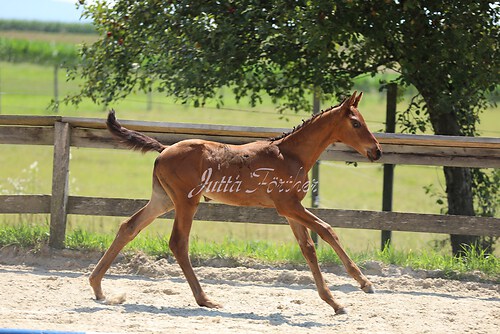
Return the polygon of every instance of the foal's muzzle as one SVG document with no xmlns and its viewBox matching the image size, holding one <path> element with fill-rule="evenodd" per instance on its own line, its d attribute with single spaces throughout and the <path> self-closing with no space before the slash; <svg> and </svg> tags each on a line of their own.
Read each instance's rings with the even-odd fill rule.
<svg viewBox="0 0 500 334">
<path fill-rule="evenodd" d="M 367 152 L 367 155 L 370 161 L 376 161 L 380 159 L 382 155 L 382 153 L 381 149 L 377 146 L 378 147 L 374 149 Z"/>
</svg>

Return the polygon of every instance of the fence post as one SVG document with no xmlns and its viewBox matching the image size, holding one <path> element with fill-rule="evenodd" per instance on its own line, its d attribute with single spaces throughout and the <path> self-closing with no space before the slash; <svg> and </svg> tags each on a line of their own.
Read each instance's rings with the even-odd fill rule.
<svg viewBox="0 0 500 334">
<path fill-rule="evenodd" d="M 318 209 L 320 200 L 319 195 L 319 170 L 320 162 L 318 159 L 313 166 L 312 171 L 312 181 L 313 187 L 312 185 L 311 200 L 311 206 Z M 320 111 L 320 93 L 318 88 L 315 88 L 313 94 L 313 114 L 318 114 Z M 318 236 L 316 232 L 311 232 L 311 236 L 316 247 L 318 246 Z"/>
<path fill-rule="evenodd" d="M 387 95 L 386 118 L 386 133 L 394 133 L 395 131 L 397 98 L 397 83 L 391 83 L 387 85 Z M 383 185 L 383 190 L 382 211 L 392 211 L 393 194 L 394 164 L 384 164 Z M 391 243 L 392 231 L 383 230 L 381 233 L 381 248 L 382 250 Z"/>
<path fill-rule="evenodd" d="M 53 248 L 64 248 L 67 213 L 68 189 L 69 164 L 70 152 L 70 133 L 71 129 L 69 123 L 64 123 L 57 120 L 54 125 L 54 144 L 53 169 L 51 203 L 51 212 L 50 227 L 49 246 Z"/>
</svg>

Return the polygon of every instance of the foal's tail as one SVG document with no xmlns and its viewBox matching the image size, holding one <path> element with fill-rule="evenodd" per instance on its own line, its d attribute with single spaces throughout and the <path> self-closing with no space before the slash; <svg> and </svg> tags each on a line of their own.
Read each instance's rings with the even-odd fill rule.
<svg viewBox="0 0 500 334">
<path fill-rule="evenodd" d="M 144 153 L 150 151 L 156 151 L 160 153 L 167 147 L 155 139 L 147 136 L 139 132 L 122 127 L 120 123 L 116 119 L 114 110 L 110 110 L 108 116 L 106 123 L 108 130 L 123 143 L 133 150 L 139 150 Z"/>
</svg>

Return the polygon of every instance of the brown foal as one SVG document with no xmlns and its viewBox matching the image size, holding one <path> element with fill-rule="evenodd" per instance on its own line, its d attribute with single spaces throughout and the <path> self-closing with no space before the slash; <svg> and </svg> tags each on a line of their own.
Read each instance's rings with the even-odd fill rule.
<svg viewBox="0 0 500 334">
<path fill-rule="evenodd" d="M 307 230 L 314 231 L 335 250 L 349 274 L 359 283 L 362 290 L 366 292 L 374 291 L 371 283 L 345 252 L 331 226 L 307 210 L 301 203 L 309 187 L 308 172 L 326 147 L 334 142 L 342 142 L 350 146 L 371 161 L 379 159 L 381 155 L 380 145 L 368 128 L 357 108 L 362 95 L 355 93 L 339 105 L 314 116 L 289 133 L 276 138 L 239 145 L 232 145 L 202 140 L 185 140 L 170 146 L 166 146 L 143 134 L 124 128 L 117 122 L 113 111 L 109 112 L 107 124 L 109 130 L 131 148 L 143 151 L 155 150 L 160 153 L 154 164 L 152 194 L 150 201 L 131 217 L 122 223 L 112 244 L 102 257 L 90 276 L 90 283 L 98 300 L 105 299 L 101 285 L 102 278 L 122 248 L 157 217 L 171 210 L 175 210 L 175 218 L 169 244 L 171 250 L 183 272 L 199 305 L 212 308 L 221 306 L 205 294 L 193 270 L 188 253 L 189 236 L 194 214 L 202 197 L 227 204 L 241 206 L 274 207 L 280 215 L 287 219 L 313 275 L 320 297 L 334 308 L 336 314 L 345 313 L 345 309 L 332 295 L 320 271 L 314 245 Z"/>
</svg>

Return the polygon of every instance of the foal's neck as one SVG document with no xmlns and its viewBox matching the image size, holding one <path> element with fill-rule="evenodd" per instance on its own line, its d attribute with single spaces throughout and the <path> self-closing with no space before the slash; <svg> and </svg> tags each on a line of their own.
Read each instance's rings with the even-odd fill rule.
<svg viewBox="0 0 500 334">
<path fill-rule="evenodd" d="M 335 136 L 335 129 L 337 125 L 337 119 L 340 108 L 336 107 L 322 113 L 305 122 L 300 128 L 285 136 L 277 143 L 284 155 L 287 154 L 299 159 L 306 170 L 310 170 L 321 154 L 328 146 L 336 141 Z"/>
</svg>

